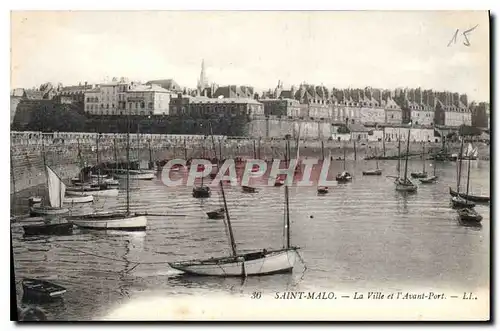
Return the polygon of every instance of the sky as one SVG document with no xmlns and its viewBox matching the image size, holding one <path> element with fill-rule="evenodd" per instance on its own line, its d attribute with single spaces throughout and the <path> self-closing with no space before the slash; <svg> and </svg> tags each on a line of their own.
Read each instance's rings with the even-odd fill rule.
<svg viewBox="0 0 500 331">
<path fill-rule="evenodd" d="M 79 82 L 98 83 L 114 77 L 124 77 L 140 81 L 171 78 L 184 87 L 195 88 L 200 74 L 201 60 L 205 60 L 207 79 L 221 85 L 229 84 L 254 86 L 258 90 L 274 88 L 280 80 L 285 88 L 303 83 L 342 88 L 363 88 L 367 86 L 380 88 L 417 87 L 445 90 L 468 94 L 470 100 L 489 101 L 489 20 L 487 11 L 355 11 L 272 11 L 234 12 L 140 11 L 47 11 L 43 12 L 15 11 L 11 13 L 11 87 L 32 87 L 48 82 L 72 85 Z M 458 28 L 456 42 L 450 42 Z M 475 27 L 465 38 L 463 32 Z"/>
</svg>

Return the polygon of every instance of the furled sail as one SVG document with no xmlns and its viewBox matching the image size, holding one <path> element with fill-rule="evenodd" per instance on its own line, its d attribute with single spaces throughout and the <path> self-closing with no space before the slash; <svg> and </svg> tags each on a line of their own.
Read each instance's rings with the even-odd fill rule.
<svg viewBox="0 0 500 331">
<path fill-rule="evenodd" d="M 50 206 L 52 207 L 59 208 L 61 207 L 64 199 L 66 189 L 65 185 L 56 173 L 48 166 L 46 166 L 48 179 L 48 186 Z"/>
</svg>

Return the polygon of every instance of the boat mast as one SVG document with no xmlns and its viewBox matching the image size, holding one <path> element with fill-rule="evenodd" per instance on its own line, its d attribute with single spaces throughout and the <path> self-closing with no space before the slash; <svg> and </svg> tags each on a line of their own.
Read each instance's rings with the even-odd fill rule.
<svg viewBox="0 0 500 331">
<path fill-rule="evenodd" d="M 45 149 L 43 135 L 43 129 L 41 133 L 42 147 L 42 156 L 46 180 L 47 189 L 49 189 L 48 171 L 47 168 L 46 160 Z"/>
<path fill-rule="evenodd" d="M 466 196 L 468 195 L 469 191 L 470 175 L 470 161 L 471 161 L 469 157 L 468 162 L 468 166 L 467 179 L 467 183 Z"/>
<path fill-rule="evenodd" d="M 99 153 L 99 136 L 100 134 L 98 130 L 96 138 L 96 165 L 98 168 L 97 167 L 98 181 L 99 186 L 100 184 L 100 176 Z"/>
<path fill-rule="evenodd" d="M 140 128 L 140 122 L 138 122 L 137 127 L 137 163 L 138 171 L 140 168 L 140 141 L 139 143 L 140 136 L 140 132 L 139 134 Z"/>
<path fill-rule="evenodd" d="M 343 150 L 343 169 L 345 172 L 346 168 L 346 150 L 345 145 L 344 143 Z"/>
<path fill-rule="evenodd" d="M 115 169 L 118 170 L 118 166 L 117 153 L 116 138 L 115 136 L 113 140 L 114 150 L 114 155 Z"/>
<path fill-rule="evenodd" d="M 286 249 L 290 248 L 290 222 L 289 201 L 289 195 L 288 180 L 285 184 L 285 194 L 286 214 L 286 223 L 285 227 L 286 235 Z M 289 160 L 290 154 L 290 143 L 288 139 L 287 142 L 287 150 L 288 148 L 287 155 L 287 168 L 289 168 L 290 158 Z"/>
<path fill-rule="evenodd" d="M 376 167 L 377 171 L 379 169 L 378 156 L 377 152 L 377 148 L 375 145 L 375 149 L 376 163 Z"/>
<path fill-rule="evenodd" d="M 84 190 L 84 186 L 83 184 L 84 180 L 82 171 L 83 167 L 84 169 L 83 164 L 84 166 L 81 155 L 80 142 L 78 138 L 77 140 L 78 158 L 79 159 L 80 167 L 81 168 L 80 171 L 79 176 L 81 188 L 82 194 Z"/>
<path fill-rule="evenodd" d="M 127 144 L 126 150 L 127 166 L 126 187 L 126 206 L 127 216 L 130 212 L 130 192 L 129 188 L 130 180 L 130 110 L 131 112 L 130 108 L 127 114 L 127 132 L 126 136 Z"/>
<path fill-rule="evenodd" d="M 460 191 L 461 174 L 462 168 L 462 159 L 463 149 L 464 137 L 462 137 L 461 142 L 460 152 L 458 157 L 459 157 L 458 169 L 457 180 L 457 193 L 461 192 Z"/>
<path fill-rule="evenodd" d="M 224 208 L 226 216 L 227 223 L 229 235 L 230 243 L 232 254 L 233 256 L 237 256 L 237 251 L 233 233 L 229 214 L 227 206 L 227 204 L 223 187 L 222 182 L 223 181 L 219 181 L 220 186 L 223 200 L 224 204 Z"/>
<path fill-rule="evenodd" d="M 410 121 L 410 126 L 408 132 L 408 136 L 407 145 L 405 161 L 405 166 L 404 179 L 406 182 L 407 178 L 408 162 L 409 149 L 410 141 L 410 139 L 411 123 Z"/>
<path fill-rule="evenodd" d="M 426 164 L 425 149 L 425 143 L 424 141 L 423 148 L 423 155 L 422 153 L 423 161 L 423 174 L 425 174 L 426 170 Z"/>
<path fill-rule="evenodd" d="M 400 156 L 401 158 L 401 136 L 399 132 L 398 135 L 398 157 L 397 170 L 398 178 L 400 178 L 400 172 L 401 162 Z"/>
</svg>

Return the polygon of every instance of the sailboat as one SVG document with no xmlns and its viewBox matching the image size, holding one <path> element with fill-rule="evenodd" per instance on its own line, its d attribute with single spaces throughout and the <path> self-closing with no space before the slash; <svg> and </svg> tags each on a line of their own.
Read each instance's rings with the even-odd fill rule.
<svg viewBox="0 0 500 331">
<path fill-rule="evenodd" d="M 286 241 L 282 249 L 272 250 L 268 251 L 265 249 L 248 253 L 238 252 L 237 246 L 234 237 L 229 213 L 222 182 L 219 182 L 224 203 L 225 216 L 225 222 L 228 230 L 229 244 L 231 251 L 231 255 L 226 257 L 213 258 L 204 260 L 197 260 L 168 263 L 171 267 L 189 274 L 204 276 L 238 277 L 257 276 L 292 272 L 294 266 L 298 256 L 298 247 L 291 246 L 290 237 L 290 221 L 289 204 L 288 185 L 285 186 L 285 231 Z"/>
<path fill-rule="evenodd" d="M 351 181 L 352 179 L 352 177 L 350 173 L 346 171 L 346 151 L 345 146 L 344 144 L 343 151 L 343 172 L 338 174 L 336 177 L 336 181 L 338 182 L 342 182 L 342 183 Z"/>
<path fill-rule="evenodd" d="M 436 182 L 438 178 L 436 174 L 437 163 L 435 162 L 434 161 L 433 168 L 433 175 L 429 177 L 425 178 L 420 178 L 419 181 L 423 184 L 427 184 L 434 183 Z"/>
<path fill-rule="evenodd" d="M 47 183 L 49 194 L 49 206 L 32 206 L 30 209 L 30 214 L 33 216 L 47 216 L 64 215 L 68 213 L 70 209 L 62 207 L 66 189 L 66 186 L 56 173 L 47 165 L 45 165 L 46 171 Z"/>
<path fill-rule="evenodd" d="M 140 170 L 142 169 L 134 170 L 130 169 L 130 159 L 127 160 L 128 166 L 127 164 L 127 169 L 115 169 L 113 172 L 114 177 L 118 179 L 137 180 L 153 180 L 155 177 L 155 170 Z M 138 125 L 137 136 L 137 156 L 138 164 L 140 164 L 139 149 L 139 138 L 140 140 L 139 131 L 139 127 Z"/>
<path fill-rule="evenodd" d="M 476 205 L 475 204 L 474 202 L 468 200 L 460 195 L 460 186 L 462 174 L 462 159 L 464 158 L 459 158 L 457 166 L 458 166 L 457 173 L 457 194 L 455 195 L 451 194 L 452 189 L 450 187 L 450 193 L 453 197 L 451 199 L 452 207 L 455 208 L 472 208 Z M 460 155 L 462 155 L 463 151 L 464 138 L 463 136 L 461 140 Z M 468 178 L 467 189 L 468 191 L 469 183 L 469 175 Z M 469 162 L 469 173 L 470 171 L 470 160 Z"/>
<path fill-rule="evenodd" d="M 401 178 L 398 176 L 395 181 L 396 187 L 396 191 L 407 192 L 414 192 L 417 190 L 417 186 L 408 178 L 408 161 L 409 149 L 410 139 L 411 123 L 408 132 L 407 145 L 405 161 L 405 167 L 404 176 L 405 177 Z M 399 158 L 398 161 L 399 163 Z"/>
<path fill-rule="evenodd" d="M 114 230 L 137 231 L 145 231 L 147 224 L 147 217 L 143 215 L 139 215 L 131 213 L 130 208 L 130 172 L 128 172 L 130 165 L 130 113 L 128 113 L 127 118 L 128 127 L 127 134 L 127 155 L 126 200 L 126 212 L 111 212 L 97 213 L 86 215 L 71 217 L 71 221 L 80 228 L 85 228 L 99 230 Z"/>
<path fill-rule="evenodd" d="M 425 178 L 427 177 L 426 166 L 425 148 L 425 143 L 423 146 L 422 158 L 423 160 L 423 168 L 422 172 L 412 172 L 411 175 L 412 178 Z"/>
<path fill-rule="evenodd" d="M 70 204 L 79 203 L 84 203 L 93 202 L 93 197 L 94 196 L 83 193 L 82 194 L 81 196 L 74 196 L 64 197 L 63 203 L 67 203 L 72 203 Z M 84 165 L 82 160 L 80 146 L 79 139 L 77 140 L 78 152 L 78 158 L 81 169 Z M 79 179 L 78 177 L 79 183 L 76 185 L 81 185 L 82 190 L 83 192 L 84 184 L 83 178 L 83 174 L 80 170 Z"/>
<path fill-rule="evenodd" d="M 80 182 L 81 185 L 76 185 L 72 187 L 67 188 L 66 192 L 68 196 L 73 196 L 82 197 L 82 200 L 89 200 L 88 196 L 105 196 L 109 197 L 118 195 L 118 189 L 110 187 L 105 183 L 101 183 L 102 179 L 107 177 L 107 175 L 101 175 L 100 170 L 99 147 L 99 134 L 97 134 L 96 141 L 96 160 L 97 164 L 96 167 L 98 168 L 97 175 L 90 174 L 90 177 L 97 179 L 97 184 Z"/>
<path fill-rule="evenodd" d="M 377 150 L 375 146 L 375 153 L 373 154 L 377 155 L 377 157 L 375 157 L 376 161 L 376 168 L 375 170 L 371 170 L 363 171 L 362 174 L 365 175 L 371 175 L 380 176 L 382 174 L 382 170 L 379 169 Z"/>
</svg>

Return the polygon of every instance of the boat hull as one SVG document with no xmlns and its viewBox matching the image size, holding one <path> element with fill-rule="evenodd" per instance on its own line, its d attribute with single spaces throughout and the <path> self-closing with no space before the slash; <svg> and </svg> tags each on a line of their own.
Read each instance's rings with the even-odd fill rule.
<svg viewBox="0 0 500 331">
<path fill-rule="evenodd" d="M 67 291 L 64 287 L 54 284 L 50 282 L 36 279 L 23 279 L 22 283 L 23 291 L 23 296 L 25 299 L 46 300 L 56 299 L 61 297 Z"/>
<path fill-rule="evenodd" d="M 419 180 L 422 184 L 426 184 L 435 183 L 437 181 L 437 177 L 435 176 L 431 176 L 433 177 L 419 179 Z"/>
<path fill-rule="evenodd" d="M 37 224 L 27 225 L 23 226 L 24 233 L 26 236 L 43 235 L 67 235 L 72 234 L 73 230 L 73 223 L 60 223 L 58 224 Z"/>
<path fill-rule="evenodd" d="M 73 189 L 75 190 L 68 189 L 66 190 L 66 194 L 70 196 L 86 196 L 90 195 L 95 196 L 104 196 L 111 197 L 118 196 L 118 190 L 117 188 L 114 188 L 110 189 L 95 189 L 97 190 L 87 189 L 82 190 L 80 189 Z"/>
<path fill-rule="evenodd" d="M 458 196 L 454 196 L 451 200 L 452 206 L 454 208 L 471 208 L 475 207 L 475 203 Z"/>
<path fill-rule="evenodd" d="M 88 203 L 93 202 L 93 196 L 91 195 L 87 195 L 85 196 L 81 196 L 65 197 L 63 201 L 65 203 L 71 203 L 69 204 L 78 203 Z"/>
<path fill-rule="evenodd" d="M 459 193 L 459 194 L 450 187 L 449 190 L 450 195 L 453 196 L 458 196 L 458 195 L 463 198 L 470 201 L 482 203 L 486 203 L 490 201 L 490 197 L 483 196 L 479 196 L 469 195 L 463 193 Z"/>
<path fill-rule="evenodd" d="M 382 175 L 382 171 L 380 170 L 372 170 L 368 171 L 363 171 L 362 174 L 366 176 L 378 176 Z"/>
<path fill-rule="evenodd" d="M 236 277 L 249 276 L 257 276 L 291 272 L 297 259 L 297 254 L 296 250 L 284 250 L 267 253 L 262 257 L 243 261 L 243 259 L 237 260 L 228 258 L 224 259 L 217 259 L 194 262 L 188 262 L 168 263 L 171 267 L 189 274 L 204 276 Z"/>
<path fill-rule="evenodd" d="M 427 177 L 427 173 L 424 173 L 421 172 L 417 173 L 412 173 L 410 174 L 412 178 L 425 178 Z"/>
<path fill-rule="evenodd" d="M 112 215 L 91 215 L 87 216 L 71 218 L 71 222 L 72 222 L 77 226 L 81 228 L 100 230 L 113 230 L 136 231 L 142 231 L 146 230 L 147 224 L 147 220 L 146 216 L 122 216 L 112 217 Z"/>
<path fill-rule="evenodd" d="M 151 180 L 155 178 L 155 174 L 152 172 L 145 172 L 143 173 L 138 173 L 136 174 L 132 173 L 129 175 L 129 179 L 132 180 Z M 117 174 L 114 174 L 114 177 L 120 179 L 125 179 L 127 178 L 127 174 L 125 173 L 121 173 Z"/>
<path fill-rule="evenodd" d="M 482 216 L 473 210 L 472 210 L 463 209 L 458 211 L 459 217 L 462 222 L 471 223 L 480 223 L 482 220 Z"/>
<path fill-rule="evenodd" d="M 30 215 L 33 216 L 58 216 L 65 215 L 69 213 L 69 209 L 67 208 L 56 208 L 40 206 L 34 206 L 30 208 Z"/>
</svg>

